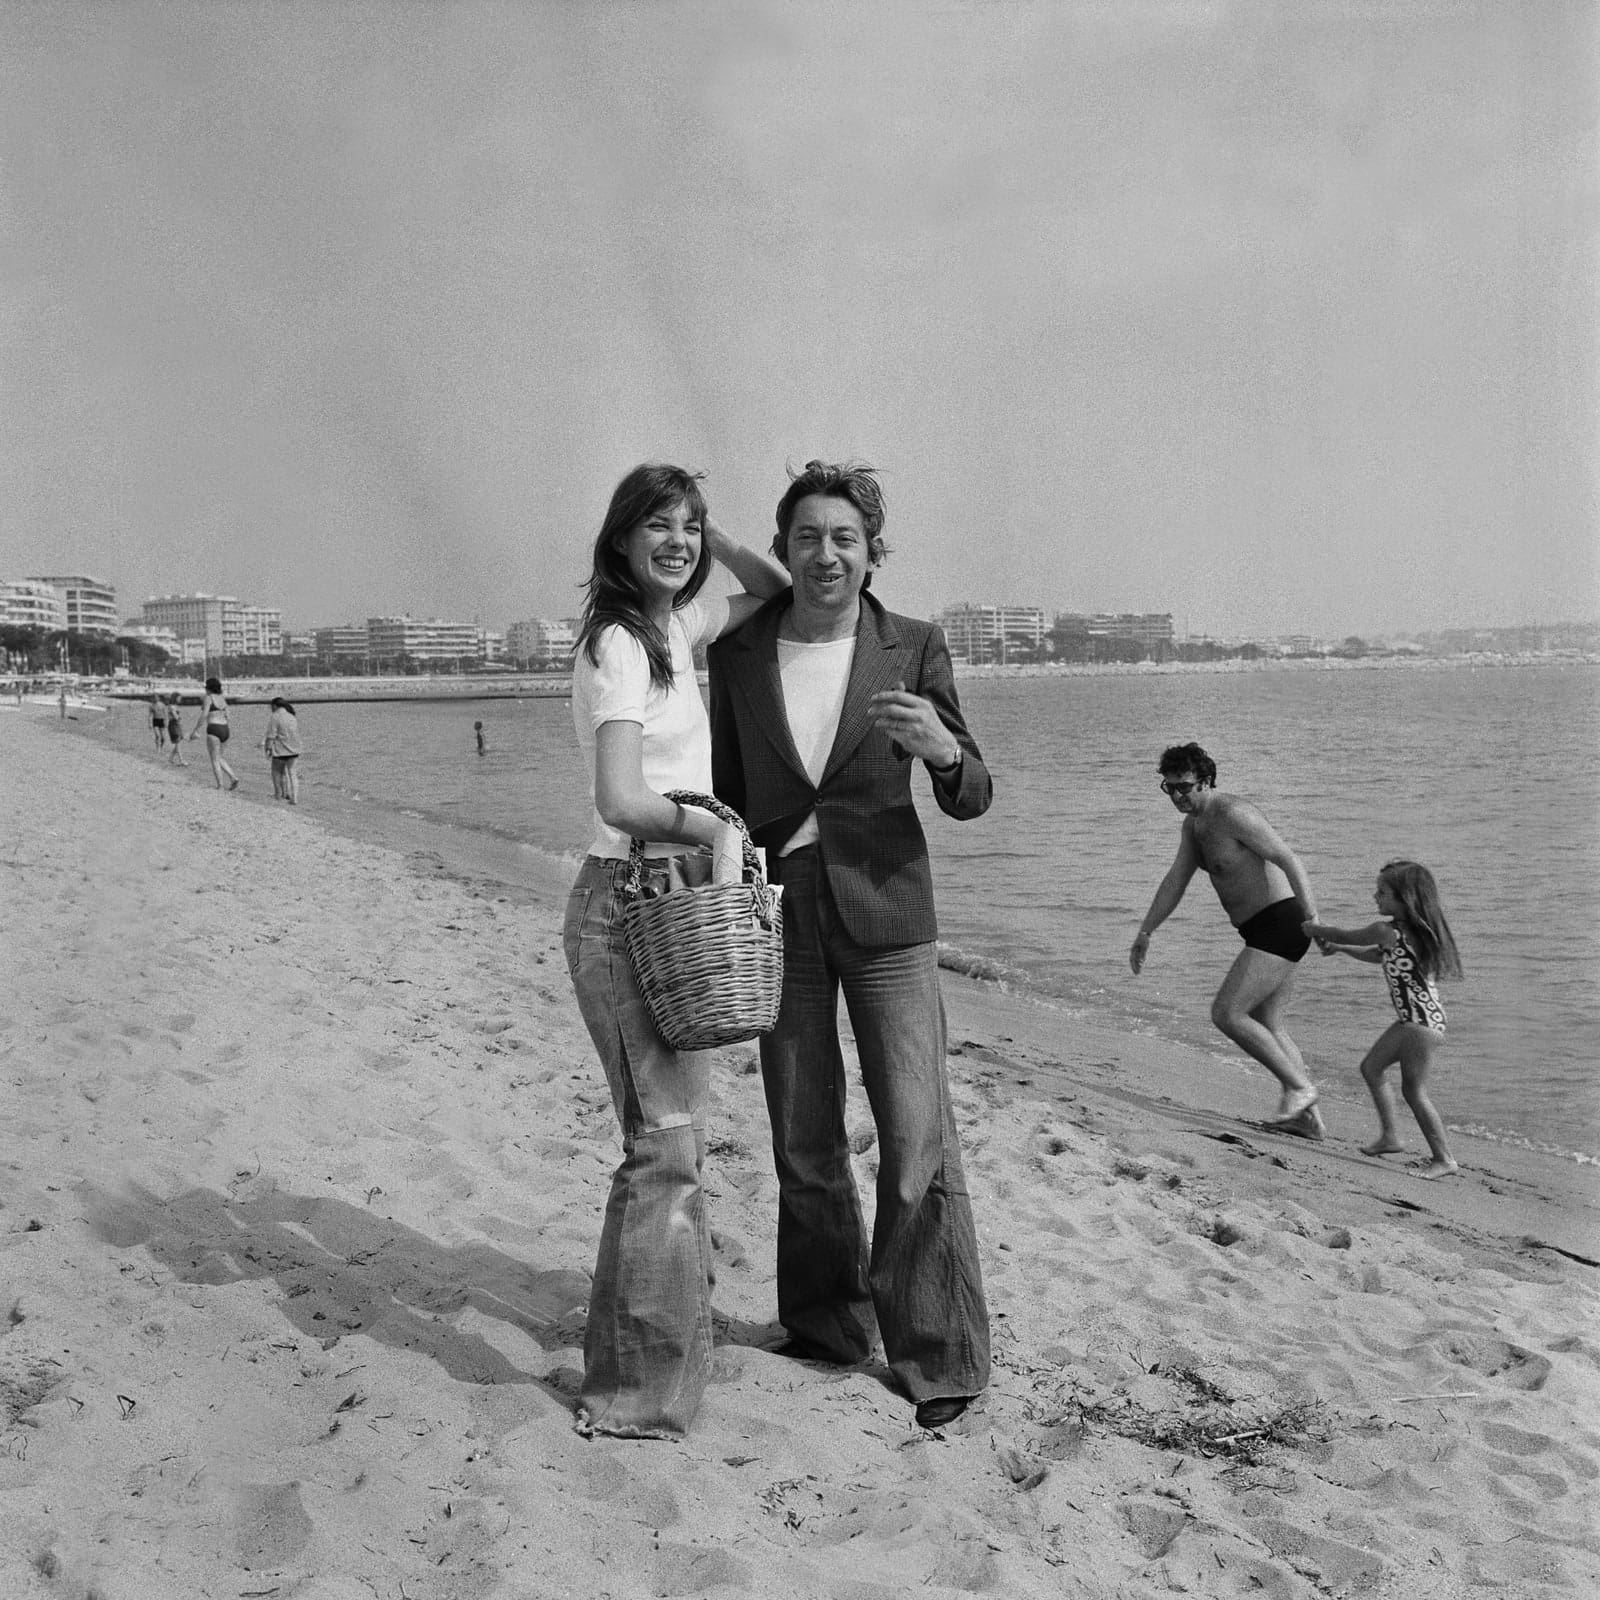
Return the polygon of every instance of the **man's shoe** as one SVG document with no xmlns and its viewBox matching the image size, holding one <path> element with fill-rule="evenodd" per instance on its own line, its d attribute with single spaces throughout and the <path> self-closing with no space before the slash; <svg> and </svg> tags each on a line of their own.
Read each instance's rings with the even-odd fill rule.
<svg viewBox="0 0 1600 1600">
<path fill-rule="evenodd" d="M 934 1431 L 949 1425 L 962 1415 L 970 1404 L 972 1396 L 957 1396 L 932 1399 L 917 1404 L 915 1408 L 915 1423 L 925 1430 Z"/>
<path fill-rule="evenodd" d="M 773 1345 L 765 1347 L 767 1353 L 794 1360 L 835 1365 L 848 1365 L 852 1363 L 814 1344 L 794 1336 L 790 1336 Z"/>
</svg>

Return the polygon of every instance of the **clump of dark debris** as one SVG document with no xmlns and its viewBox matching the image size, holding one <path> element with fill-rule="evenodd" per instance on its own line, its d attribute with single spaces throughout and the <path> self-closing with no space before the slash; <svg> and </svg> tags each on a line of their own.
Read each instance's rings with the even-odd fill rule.
<svg viewBox="0 0 1600 1600">
<path fill-rule="evenodd" d="M 1077 1421 L 1081 1426 L 1118 1435 L 1155 1449 L 1181 1452 L 1204 1458 L 1222 1457 L 1244 1465 L 1264 1465 L 1272 1449 L 1327 1441 L 1332 1429 L 1325 1405 L 1315 1400 L 1271 1408 L 1259 1401 L 1237 1400 L 1200 1373 L 1188 1367 L 1159 1366 L 1149 1369 L 1149 1375 L 1164 1378 L 1175 1391 L 1175 1407 L 1155 1411 L 1126 1393 L 1086 1394 L 1070 1381 L 1057 1415 L 1035 1419 L 1046 1426 Z"/>
</svg>

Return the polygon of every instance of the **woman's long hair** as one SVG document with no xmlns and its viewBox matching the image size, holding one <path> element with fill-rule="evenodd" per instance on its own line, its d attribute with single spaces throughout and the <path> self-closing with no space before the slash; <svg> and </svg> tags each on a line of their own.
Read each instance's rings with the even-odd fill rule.
<svg viewBox="0 0 1600 1600">
<path fill-rule="evenodd" d="M 674 681 L 669 644 L 645 610 L 644 597 L 629 564 L 625 548 L 626 537 L 652 513 L 684 504 L 703 525 L 707 507 L 699 483 L 702 475 L 663 463 L 645 463 L 633 469 L 617 485 L 595 542 L 592 568 L 575 649 L 584 651 L 592 665 L 598 665 L 598 635 L 606 626 L 621 626 L 639 642 L 648 659 L 652 685 L 669 690 Z M 673 601 L 674 610 L 685 605 L 699 592 L 709 574 L 711 559 L 703 539 L 699 560 L 688 582 Z"/>
<path fill-rule="evenodd" d="M 1399 859 L 1386 863 L 1379 875 L 1400 903 L 1403 927 L 1427 978 L 1461 978 L 1462 970 L 1458 950 L 1443 910 L 1435 880 L 1429 869 L 1414 861 Z"/>
</svg>

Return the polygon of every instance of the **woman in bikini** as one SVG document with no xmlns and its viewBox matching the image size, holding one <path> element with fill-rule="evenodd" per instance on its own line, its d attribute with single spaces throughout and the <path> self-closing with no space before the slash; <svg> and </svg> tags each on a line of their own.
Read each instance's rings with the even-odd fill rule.
<svg viewBox="0 0 1600 1600">
<path fill-rule="evenodd" d="M 226 776 L 230 791 L 238 787 L 239 780 L 223 756 L 223 748 L 229 737 L 228 705 L 219 678 L 211 677 L 206 680 L 206 691 L 195 728 L 188 737 L 192 740 L 204 732 L 207 750 L 217 787 L 221 789 Z"/>
</svg>

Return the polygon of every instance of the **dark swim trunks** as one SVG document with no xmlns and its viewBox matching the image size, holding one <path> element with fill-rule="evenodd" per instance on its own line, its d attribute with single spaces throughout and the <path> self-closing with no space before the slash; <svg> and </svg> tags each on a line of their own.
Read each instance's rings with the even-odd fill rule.
<svg viewBox="0 0 1600 1600">
<path fill-rule="evenodd" d="M 229 737 L 229 728 L 227 724 L 208 724 L 205 731 L 207 736 L 215 739 L 221 744 L 225 744 Z"/>
<path fill-rule="evenodd" d="M 1310 941 L 1301 929 L 1305 916 L 1297 900 L 1291 897 L 1267 906 L 1238 926 L 1237 930 L 1246 945 L 1293 962 L 1299 962 L 1310 947 Z"/>
</svg>

